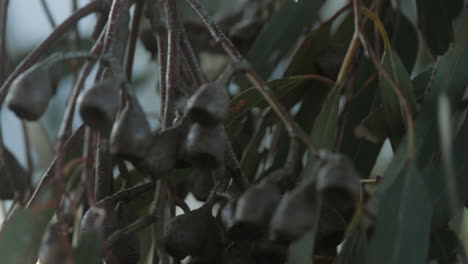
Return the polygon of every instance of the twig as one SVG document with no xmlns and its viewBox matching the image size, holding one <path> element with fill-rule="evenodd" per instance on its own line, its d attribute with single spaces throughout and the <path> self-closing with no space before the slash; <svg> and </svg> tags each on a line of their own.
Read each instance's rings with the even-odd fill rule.
<svg viewBox="0 0 468 264">
<path fill-rule="evenodd" d="M 135 186 L 118 192 L 109 197 L 117 201 L 127 201 L 132 199 L 136 196 L 137 196 L 154 188 L 156 184 L 154 181 L 153 181 L 141 184 Z"/>
<path fill-rule="evenodd" d="M 0 7 L 0 19 L 1 17 L 0 26 L 0 78 L 0 84 L 2 84 L 4 79 L 4 74 L 6 73 L 6 69 L 4 68 L 7 55 L 6 48 L 6 36 L 7 20 L 8 10 L 9 0 L 1 0 Z"/>
<path fill-rule="evenodd" d="M 167 56 L 167 41 L 164 37 L 165 33 L 165 30 L 160 30 L 158 33 L 157 40 L 157 44 L 159 49 L 158 56 L 160 70 L 159 71 L 159 76 L 160 98 L 160 114 L 161 118 L 160 122 L 162 125 L 162 117 L 165 116 L 164 112 L 165 112 L 166 90 L 167 92 L 166 80 L 167 64 L 166 66 Z"/>
<path fill-rule="evenodd" d="M 24 144 L 25 150 L 26 162 L 27 166 L 28 188 L 30 190 L 32 190 L 32 176 L 33 172 L 32 153 L 29 135 L 28 130 L 28 128 L 25 122 L 26 121 L 21 121 L 21 125 L 22 127 Z"/>
<path fill-rule="evenodd" d="M 94 191 L 94 176 L 93 172 L 94 162 L 94 139 L 96 138 L 96 134 L 94 132 L 90 127 L 86 127 L 84 142 L 83 156 L 85 160 L 85 165 L 82 174 L 82 181 L 85 185 L 86 189 L 87 200 L 91 207 L 93 207 L 96 205 L 96 201 Z"/>
<path fill-rule="evenodd" d="M 46 186 L 50 185 L 54 180 L 55 169 L 56 167 L 57 157 L 55 157 L 55 158 L 49 166 L 45 173 L 43 175 L 39 183 L 27 204 L 26 207 L 30 207 L 31 205 L 35 203 L 38 196 L 43 190 Z M 71 136 L 66 142 L 64 145 L 64 153 L 68 152 L 83 135 L 85 126 L 81 125 Z"/>
<path fill-rule="evenodd" d="M 163 7 L 166 15 L 167 39 L 168 39 L 167 46 L 168 50 L 167 61 L 166 85 L 165 108 L 162 125 L 163 129 L 172 126 L 174 118 L 175 104 L 175 94 L 177 87 L 177 83 L 179 76 L 179 56 L 180 36 L 179 32 L 180 27 L 178 19 L 178 13 L 176 5 L 176 1 L 170 0 L 165 0 L 163 3 Z"/>
<path fill-rule="evenodd" d="M 92 13 L 102 10 L 105 5 L 105 1 L 101 0 L 97 0 L 90 3 L 81 8 L 75 12 L 55 29 L 42 43 L 26 56 L 21 62 L 14 70 L 3 84 L 0 89 L 0 105 L 2 104 L 9 90 L 11 84 L 17 76 L 33 65 L 35 63 L 43 56 L 45 52 L 49 50 L 56 42 L 60 40 L 63 34 L 65 33 L 81 19 L 86 16 Z"/>
<path fill-rule="evenodd" d="M 41 4 L 44 12 L 45 13 L 50 25 L 52 28 L 56 28 L 56 22 L 54 20 L 53 16 L 47 3 L 46 0 L 41 0 Z"/>
<path fill-rule="evenodd" d="M 191 45 L 187 38 L 187 35 L 183 24 L 179 23 L 180 27 L 180 40 L 181 42 L 180 47 L 191 75 L 196 87 L 199 88 L 202 84 L 206 82 L 206 78 L 203 73 L 201 69 L 200 65 Z"/>
<path fill-rule="evenodd" d="M 204 7 L 199 4 L 197 0 L 185 0 L 200 18 L 216 41 L 221 44 L 224 49 L 234 62 L 244 64 L 249 67 L 245 74 L 249 80 L 270 105 L 287 129 L 290 136 L 299 138 L 309 149 L 313 155 L 318 155 L 319 149 L 311 140 L 309 134 L 304 131 L 294 120 L 290 114 L 279 102 L 272 92 L 270 88 L 267 87 L 265 82 L 247 62 L 233 44 L 222 31 L 207 12 Z"/>
<path fill-rule="evenodd" d="M 156 216 L 152 215 L 147 215 L 140 218 L 128 225 L 121 229 L 114 231 L 105 241 L 103 246 L 105 250 L 108 249 L 124 235 L 127 235 L 133 233 L 150 225 L 156 222 L 158 219 Z"/>
<path fill-rule="evenodd" d="M 140 0 L 136 2 L 136 3 L 131 24 L 130 34 L 128 44 L 127 52 L 125 60 L 125 73 L 128 81 L 131 82 L 132 78 L 132 73 L 136 43 L 138 36 L 141 18 L 143 11 L 145 1 Z"/>
</svg>

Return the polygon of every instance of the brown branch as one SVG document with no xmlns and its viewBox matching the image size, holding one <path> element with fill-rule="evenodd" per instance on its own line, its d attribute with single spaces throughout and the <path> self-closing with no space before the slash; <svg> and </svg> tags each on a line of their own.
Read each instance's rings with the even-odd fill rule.
<svg viewBox="0 0 468 264">
<path fill-rule="evenodd" d="M 125 73 L 128 81 L 131 82 L 132 78 L 132 73 L 136 43 L 138 36 L 141 18 L 143 11 L 145 1 L 141 0 L 137 1 L 135 7 L 131 24 L 130 34 L 128 44 L 127 52 L 125 62 Z"/>
<path fill-rule="evenodd" d="M 127 235 L 133 233 L 150 225 L 156 222 L 157 222 L 158 218 L 155 216 L 151 215 L 147 215 L 140 218 L 128 225 L 120 229 L 115 231 L 105 240 L 104 245 L 103 247 L 105 251 L 107 250 L 124 235 Z"/>
</svg>

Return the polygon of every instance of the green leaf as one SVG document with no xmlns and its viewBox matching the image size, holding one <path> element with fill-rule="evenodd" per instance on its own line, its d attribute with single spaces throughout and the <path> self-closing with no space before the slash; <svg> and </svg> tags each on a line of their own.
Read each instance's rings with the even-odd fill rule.
<svg viewBox="0 0 468 264">
<path fill-rule="evenodd" d="M 408 18 L 399 11 L 393 9 L 388 6 L 388 7 L 384 9 L 385 14 L 384 15 L 383 22 L 388 33 L 392 46 L 395 50 L 401 57 L 402 62 L 405 67 L 406 71 L 411 73 L 413 69 L 418 53 L 418 35 L 415 26 L 410 22 Z"/>
<path fill-rule="evenodd" d="M 402 109 L 397 95 L 389 82 L 385 77 L 381 76 L 380 79 L 380 89 L 381 101 L 383 105 L 383 111 L 384 111 L 388 134 L 394 148 L 395 149 L 399 144 L 405 130 L 405 123 Z M 396 52 L 392 51 L 385 54 L 383 61 L 383 65 L 401 90 L 410 105 L 412 111 L 414 112 L 415 106 L 415 102 L 410 79 L 408 74 L 404 66 Z"/>
<path fill-rule="evenodd" d="M 333 264 L 365 264 L 367 255 L 367 240 L 365 231 L 361 227 L 357 227 L 353 232 L 349 238 L 344 242 L 344 245 L 341 251 L 334 260 Z"/>
<path fill-rule="evenodd" d="M 101 233 L 98 229 L 94 229 L 83 233 L 81 236 L 77 246 L 74 252 L 76 264 L 95 264 L 100 263 L 101 259 L 101 242 L 102 238 Z"/>
<path fill-rule="evenodd" d="M 431 239 L 429 259 L 432 260 L 436 259 L 438 264 L 449 264 L 456 263 L 457 257 L 458 254 L 464 255 L 463 251 L 464 251 L 463 247 L 454 231 L 446 228 L 435 231 L 432 235 Z"/>
<path fill-rule="evenodd" d="M 456 23 L 456 38 L 454 43 L 445 55 L 441 56 L 434 69 L 432 79 L 428 87 L 428 95 L 425 97 L 414 123 L 415 130 L 414 147 L 414 160 L 418 166 L 422 167 L 432 159 L 434 154 L 438 148 L 438 144 L 433 144 L 438 140 L 437 125 L 437 102 L 439 94 L 443 92 L 446 94 L 451 105 L 457 105 L 465 91 L 468 80 L 468 76 L 465 71 L 468 67 L 468 26 L 468 10 L 464 9 Z M 405 137 L 400 144 L 393 160 L 379 187 L 379 193 L 384 193 L 398 176 L 406 164 L 407 156 L 407 140 Z"/>
<path fill-rule="evenodd" d="M 278 61 L 291 50 L 299 37 L 306 27 L 313 25 L 319 9 L 325 1 L 321 0 L 311 1 L 304 1 L 285 1 L 281 8 L 274 14 L 263 28 L 247 55 L 247 59 L 262 77 L 267 78 L 276 66 Z"/>
<path fill-rule="evenodd" d="M 327 149 L 332 150 L 334 146 L 336 140 L 338 124 L 338 113 L 340 94 L 340 90 L 335 88 L 328 95 L 323 103 L 322 108 L 316 119 L 315 119 L 311 134 L 312 140 L 318 147 Z M 316 163 L 316 159 L 313 155 L 309 155 L 307 164 L 302 173 L 303 177 L 309 177 L 313 175 L 314 168 Z"/>
<path fill-rule="evenodd" d="M 33 263 L 36 259 L 46 228 L 55 210 L 47 207 L 42 208 L 24 209 L 22 208 L 18 209 L 4 224 L 0 233 L 0 254 L 2 263 Z"/>
<path fill-rule="evenodd" d="M 447 50 L 454 37 L 454 33 L 452 25 L 452 21 L 462 8 L 464 4 L 464 0 L 453 0 L 449 1 L 439 0 L 417 0 L 418 22 L 419 27 L 433 55 L 441 55 Z"/>
<path fill-rule="evenodd" d="M 250 110 L 255 107 L 258 107 L 263 109 L 268 106 L 268 104 L 259 92 L 254 88 L 252 87 L 245 90 L 233 99 L 230 104 L 230 115 L 225 123 L 227 127 L 231 126 L 242 117 Z M 294 76 L 296 77 L 291 77 L 280 79 L 275 80 L 268 82 L 268 86 L 273 92 L 278 99 L 283 97 L 297 87 L 307 79 L 301 76 Z"/>
<path fill-rule="evenodd" d="M 394 264 L 404 264 L 425 263 L 429 245 L 430 221 L 432 213 L 432 207 L 430 203 L 430 198 L 424 184 L 421 173 L 412 163 L 407 170 L 403 170 L 399 178 L 395 181 L 382 198 L 376 224 L 374 236 L 371 242 L 371 258 L 369 263 Z"/>
<path fill-rule="evenodd" d="M 358 68 L 355 75 L 353 86 L 353 93 L 344 113 L 342 120 L 342 135 L 340 148 L 340 152 L 353 159 L 356 168 L 362 177 L 367 178 L 373 167 L 381 146 L 385 138 L 385 124 L 383 116 L 376 119 L 375 125 L 372 123 L 369 124 L 365 122 L 374 121 L 373 117 L 379 115 L 378 111 L 383 108 L 376 108 L 380 101 L 377 93 L 378 87 L 378 79 L 371 80 L 375 73 L 374 65 L 368 60 L 363 58 L 358 63 Z M 373 138 L 379 130 L 382 127 L 380 135 L 378 139 L 366 138 L 371 132 Z M 366 134 L 358 134 L 362 132 L 366 132 Z M 362 131 L 365 127 L 366 131 Z M 367 119 L 369 115 L 371 118 Z"/>
</svg>

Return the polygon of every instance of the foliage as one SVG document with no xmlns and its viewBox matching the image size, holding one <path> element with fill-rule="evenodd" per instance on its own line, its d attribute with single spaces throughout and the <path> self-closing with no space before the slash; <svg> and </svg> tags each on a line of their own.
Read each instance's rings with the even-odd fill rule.
<svg viewBox="0 0 468 264">
<path fill-rule="evenodd" d="M 24 124 L 28 164 L 25 169 L 4 145 L 0 134 L 0 196 L 5 213 L 0 233 L 0 262 L 5 263 L 164 263 L 183 261 L 191 263 L 399 263 L 468 263 L 460 231 L 465 219 L 461 219 L 468 197 L 467 161 L 468 123 L 465 117 L 468 58 L 468 11 L 463 0 L 388 1 L 382 0 L 319 1 L 265 0 L 251 1 L 93 0 L 78 8 L 20 62 L 13 60 L 4 45 L 9 0 L 0 0 L 0 62 L 0 91 L 0 103 L 5 111 L 12 111 Z M 58 80 L 72 76 L 74 88 L 65 103 L 53 160 L 45 172 L 40 170 L 36 156 L 41 156 L 39 144 L 31 138 L 26 122 L 40 122 L 50 114 L 46 109 L 63 85 Z M 150 128 L 148 111 L 140 105 L 143 73 L 132 73 L 137 48 L 157 63 L 158 80 L 150 90 L 158 96 L 158 129 Z M 73 30 L 78 21 L 93 12 L 98 15 L 92 36 L 81 36 Z M 84 123 L 77 128 L 73 125 L 76 112 Z M 195 210 L 191 197 L 203 204 Z M 41 2 L 46 13 L 51 13 L 46 1 Z M 214 66 L 220 56 L 226 62 Z M 43 175 L 37 182 L 32 175 Z"/>
</svg>

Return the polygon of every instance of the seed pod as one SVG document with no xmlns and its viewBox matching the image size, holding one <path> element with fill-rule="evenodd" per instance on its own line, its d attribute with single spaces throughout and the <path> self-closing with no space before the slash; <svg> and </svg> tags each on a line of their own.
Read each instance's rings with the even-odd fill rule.
<svg viewBox="0 0 468 264">
<path fill-rule="evenodd" d="M 360 178 L 353 165 L 351 160 L 344 156 L 337 154 L 333 154 L 319 170 L 317 176 L 317 182 L 316 187 L 321 196 L 323 201 L 333 208 L 344 217 L 347 218 L 351 217 L 360 198 Z"/>
<path fill-rule="evenodd" d="M 255 260 L 249 251 L 245 246 L 241 248 L 237 245 L 234 246 L 225 248 L 221 259 L 221 264 L 255 264 L 256 262 Z"/>
<path fill-rule="evenodd" d="M 120 95 L 120 87 L 123 83 L 122 79 L 116 78 L 109 78 L 96 83 L 87 90 L 80 94 L 78 101 L 79 112 L 85 124 L 100 131 L 103 135 L 108 136 L 110 133 L 115 119 L 119 109 Z"/>
<path fill-rule="evenodd" d="M 95 210 L 89 209 L 84 215 L 81 222 L 81 232 L 87 232 L 87 231 L 97 227 L 102 231 L 103 238 L 105 239 L 118 229 L 126 225 L 124 212 L 119 212 L 118 208 L 115 204 L 115 200 L 110 197 L 102 200 L 96 204 L 97 208 L 101 209 L 105 212 L 103 220 L 103 215 L 99 212 Z M 111 247 L 110 252 L 106 257 L 106 261 L 110 263 L 116 263 L 109 260 L 119 259 L 119 263 L 137 263 L 140 257 L 140 244 L 137 235 L 132 233 L 133 234 L 124 235 L 117 240 Z M 100 219 L 102 219 L 102 223 L 98 223 Z"/>
<path fill-rule="evenodd" d="M 278 204 L 281 199 L 281 195 L 280 190 L 276 184 L 269 182 L 263 182 L 248 189 L 238 200 L 234 217 L 237 228 L 244 230 L 243 233 L 249 236 L 260 236 L 267 231 L 272 215 Z"/>
<path fill-rule="evenodd" d="M 24 120 L 33 121 L 37 120 L 42 116 L 46 109 L 50 100 L 56 91 L 56 86 L 57 82 L 53 79 L 50 70 L 51 64 L 48 60 L 35 64 L 16 78 L 11 85 L 10 90 L 6 98 L 6 103 L 11 111 L 13 111 L 17 117 Z"/>
<path fill-rule="evenodd" d="M 228 113 L 229 101 L 229 95 L 227 89 L 216 82 L 211 83 L 207 83 L 201 86 L 192 96 L 187 103 L 187 111 L 190 117 L 193 121 L 202 125 L 203 126 L 214 126 L 220 123 L 224 120 Z"/>
<path fill-rule="evenodd" d="M 179 147 L 181 139 L 181 135 L 184 129 L 182 126 L 177 126 L 163 131 L 152 136 L 152 138 L 149 149 L 146 151 L 144 159 L 135 163 L 136 167 L 150 174 L 150 175 L 157 176 L 170 170 L 174 168 L 179 150 Z"/>
<path fill-rule="evenodd" d="M 216 220 L 211 214 L 211 206 L 204 205 L 200 208 L 179 216 L 173 217 L 166 227 L 163 234 L 163 243 L 168 253 L 175 259 L 180 260 L 190 255 L 195 258 L 205 261 L 211 261 L 216 259 L 220 256 L 223 247 L 221 231 Z"/>
<path fill-rule="evenodd" d="M 279 204 L 273 216 L 270 229 L 270 237 L 273 239 L 287 244 L 299 238 L 309 230 L 313 225 L 315 216 L 316 218 L 318 211 L 317 197 L 316 199 L 317 193 L 315 189 L 315 182 L 309 180 L 296 187 L 293 191 L 286 193 Z"/>
<path fill-rule="evenodd" d="M 141 106 L 135 97 L 128 100 L 125 106 L 119 114 L 112 128 L 110 139 L 110 149 L 111 153 L 125 159 L 132 160 L 142 159 L 150 145 L 151 141 L 151 133 L 149 124 Z"/>
<path fill-rule="evenodd" d="M 223 162 L 224 158 L 225 142 L 224 128 L 221 124 L 215 127 L 203 127 L 198 124 L 193 124 L 190 129 L 184 145 L 184 152 L 188 160 L 192 163 L 194 167 L 208 169 L 213 169 L 219 166 Z"/>
<path fill-rule="evenodd" d="M 28 177 L 26 172 L 14 156 L 8 149 L 4 148 L 4 152 L 5 156 L 0 158 L 0 200 L 7 200 L 15 198 L 15 191 L 19 193 L 20 196 L 22 196 L 26 190 L 28 183 Z"/>
<path fill-rule="evenodd" d="M 209 196 L 212 189 L 214 185 L 212 176 L 210 172 L 210 171 L 205 170 L 195 169 L 189 177 L 190 185 L 189 189 L 196 199 L 200 201 L 206 201 Z"/>
</svg>

